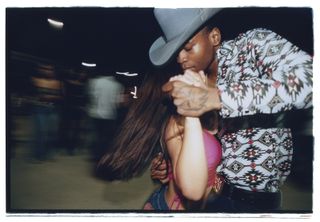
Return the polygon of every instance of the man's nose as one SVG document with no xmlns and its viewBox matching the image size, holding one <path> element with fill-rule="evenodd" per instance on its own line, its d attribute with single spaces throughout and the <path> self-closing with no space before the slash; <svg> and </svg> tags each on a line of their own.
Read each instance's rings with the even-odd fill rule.
<svg viewBox="0 0 320 222">
<path fill-rule="evenodd" d="M 184 49 L 180 51 L 177 57 L 177 62 L 180 64 L 184 63 L 185 61 L 186 63 L 187 57 L 185 50 Z"/>
</svg>

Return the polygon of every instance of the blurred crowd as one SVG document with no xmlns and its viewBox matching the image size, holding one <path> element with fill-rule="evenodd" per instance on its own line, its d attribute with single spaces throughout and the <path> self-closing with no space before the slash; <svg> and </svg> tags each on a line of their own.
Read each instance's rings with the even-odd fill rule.
<svg viewBox="0 0 320 222">
<path fill-rule="evenodd" d="M 32 68 L 23 89 L 15 86 L 18 79 L 14 80 L 9 91 L 8 115 L 9 124 L 7 124 L 9 139 L 8 153 L 10 157 L 14 157 L 17 143 L 25 141 L 28 146 L 27 157 L 31 162 L 38 163 L 49 160 L 54 160 L 56 154 L 71 155 L 75 155 L 81 153 L 89 153 L 91 161 L 97 161 L 108 148 L 108 145 L 112 140 L 116 127 L 121 120 L 126 111 L 126 108 L 132 99 L 129 92 L 131 88 L 125 88 L 115 76 L 113 72 L 107 73 L 99 72 L 95 69 L 78 68 L 78 70 L 72 69 L 58 69 L 55 65 L 48 63 L 42 63 L 38 62 Z M 14 131 L 25 129 L 29 136 L 22 141 Z M 28 124 L 22 125 L 17 121 L 21 117 L 27 119 Z"/>
</svg>

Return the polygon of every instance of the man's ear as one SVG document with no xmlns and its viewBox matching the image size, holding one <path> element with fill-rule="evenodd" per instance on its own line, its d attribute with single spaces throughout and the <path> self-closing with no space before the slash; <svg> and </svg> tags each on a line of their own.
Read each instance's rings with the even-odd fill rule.
<svg viewBox="0 0 320 222">
<path fill-rule="evenodd" d="M 221 33 L 219 29 L 220 28 L 215 27 L 210 31 L 209 36 L 209 38 L 214 47 L 215 47 L 219 45 L 220 45 L 221 41 Z"/>
</svg>

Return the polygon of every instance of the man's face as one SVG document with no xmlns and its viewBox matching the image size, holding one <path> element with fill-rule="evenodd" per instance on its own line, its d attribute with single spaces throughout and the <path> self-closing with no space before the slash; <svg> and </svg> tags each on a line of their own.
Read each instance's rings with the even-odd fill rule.
<svg viewBox="0 0 320 222">
<path fill-rule="evenodd" d="M 209 35 L 209 31 L 205 28 L 200 31 L 190 40 L 185 44 L 183 48 L 179 53 L 177 57 L 177 61 L 180 65 L 183 70 L 190 69 L 197 72 L 201 70 L 207 70 L 214 60 L 214 48 L 210 41 Z"/>
</svg>

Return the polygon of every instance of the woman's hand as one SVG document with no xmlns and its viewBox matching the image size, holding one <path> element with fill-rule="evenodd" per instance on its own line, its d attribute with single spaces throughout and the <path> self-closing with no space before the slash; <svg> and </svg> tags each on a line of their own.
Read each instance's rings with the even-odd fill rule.
<svg viewBox="0 0 320 222">
<path fill-rule="evenodd" d="M 183 75 L 179 75 L 172 77 L 171 77 L 169 81 L 180 81 L 190 85 L 203 88 L 207 88 L 207 78 L 203 71 L 201 71 L 198 73 L 187 69 Z"/>
<path fill-rule="evenodd" d="M 152 160 L 151 165 L 151 170 L 150 168 L 151 174 L 151 178 L 155 180 L 159 180 L 162 184 L 166 184 L 169 180 L 168 174 L 167 173 L 168 167 L 165 160 L 163 159 L 163 155 L 164 154 L 160 153 Z"/>
</svg>

